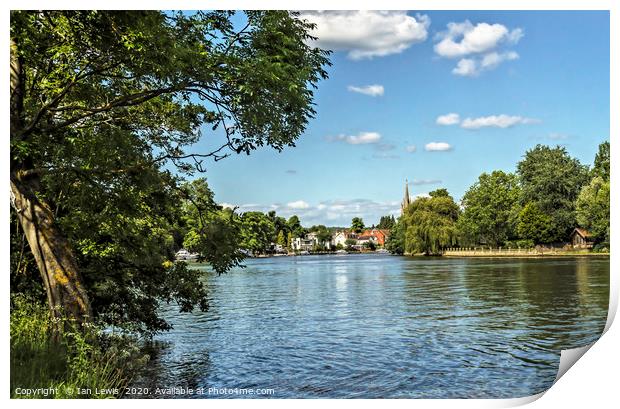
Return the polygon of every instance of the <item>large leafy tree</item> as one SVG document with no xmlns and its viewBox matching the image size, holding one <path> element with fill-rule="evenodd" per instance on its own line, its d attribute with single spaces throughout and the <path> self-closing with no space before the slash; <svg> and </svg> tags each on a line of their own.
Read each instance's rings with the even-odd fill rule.
<svg viewBox="0 0 620 409">
<path fill-rule="evenodd" d="M 364 223 L 362 219 L 363 218 L 355 217 L 352 219 L 351 226 L 351 230 L 357 233 L 359 233 L 363 231 L 365 227 Z"/>
<path fill-rule="evenodd" d="M 595 157 L 594 164 L 592 171 L 593 177 L 601 177 L 605 181 L 610 181 L 610 145 L 609 141 L 605 141 L 599 145 L 599 149 Z"/>
<path fill-rule="evenodd" d="M 610 231 L 610 184 L 609 180 L 605 181 L 602 177 L 596 177 L 593 178 L 589 184 L 583 187 L 577 199 L 576 205 L 577 219 L 579 225 L 587 229 L 592 235 L 595 241 L 609 243 Z"/>
<path fill-rule="evenodd" d="M 168 265 L 174 241 L 166 232 L 174 224 L 179 202 L 186 196 L 179 187 L 179 178 L 167 170 L 175 167 L 182 173 L 204 172 L 204 158 L 219 160 L 233 153 L 247 153 L 265 144 L 279 150 L 293 145 L 313 115 L 313 88 L 326 75 L 327 53 L 307 45 L 312 26 L 283 11 L 246 11 L 238 28 L 231 22 L 232 12 L 165 13 L 154 11 L 18 11 L 11 13 L 10 142 L 10 177 L 12 209 L 44 284 L 50 308 L 57 317 L 64 315 L 82 322 L 96 317 L 106 322 L 120 316 L 153 331 L 166 326 L 143 310 L 154 311 L 160 299 L 178 301 L 184 310 L 204 299 L 201 295 L 187 293 L 198 278 L 173 272 L 177 267 Z M 208 135 L 208 151 L 194 152 L 187 150 L 204 135 Z"/>
<path fill-rule="evenodd" d="M 254 212 L 246 212 L 241 215 L 241 247 L 255 254 L 264 253 L 272 241 L 272 233 L 274 229 L 274 225 L 268 216 L 261 212 L 252 211 Z"/>
<path fill-rule="evenodd" d="M 485 173 L 480 175 L 478 181 L 468 189 L 462 200 L 463 211 L 458 219 L 459 231 L 466 241 L 474 243 L 483 243 L 495 246 L 499 246 L 509 239 L 515 237 L 514 214 L 519 202 L 521 191 L 516 175 L 494 170 L 491 174 Z"/>
<path fill-rule="evenodd" d="M 459 215 L 459 207 L 445 189 L 439 189 L 430 193 L 430 197 L 421 197 L 412 202 L 407 208 L 401 218 L 404 225 L 404 250 L 408 253 L 423 253 L 427 255 L 440 254 L 443 249 L 457 243 L 457 227 L 456 223 Z"/>
<path fill-rule="evenodd" d="M 529 241 L 534 244 L 548 243 L 553 241 L 552 221 L 551 216 L 541 210 L 537 203 L 533 202 L 528 202 L 520 211 L 518 215 L 517 232 L 520 238 Z"/>
<path fill-rule="evenodd" d="M 587 183 L 588 177 L 588 169 L 575 158 L 571 157 L 564 147 L 558 146 L 554 148 L 542 145 L 538 145 L 525 153 L 524 159 L 517 164 L 517 171 L 522 187 L 522 204 L 533 203 L 538 210 L 549 217 L 549 227 L 545 242 L 558 242 L 567 241 L 570 231 L 576 226 L 575 211 L 575 201 L 583 185 Z"/>
</svg>

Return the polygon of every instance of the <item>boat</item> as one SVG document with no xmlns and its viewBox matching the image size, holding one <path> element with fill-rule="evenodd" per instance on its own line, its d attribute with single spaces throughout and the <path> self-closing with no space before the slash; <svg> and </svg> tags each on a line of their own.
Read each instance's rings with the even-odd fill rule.
<svg viewBox="0 0 620 409">
<path fill-rule="evenodd" d="M 178 261 L 185 261 L 196 260 L 200 254 L 196 253 L 191 253 L 185 249 L 180 249 L 175 255 L 175 259 Z"/>
</svg>

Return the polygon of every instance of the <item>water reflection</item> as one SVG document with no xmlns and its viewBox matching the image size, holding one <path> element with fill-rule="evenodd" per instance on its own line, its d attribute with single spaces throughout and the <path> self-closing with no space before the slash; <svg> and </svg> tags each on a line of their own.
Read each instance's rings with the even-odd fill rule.
<svg viewBox="0 0 620 409">
<path fill-rule="evenodd" d="M 209 312 L 178 315 L 172 307 L 163 311 L 175 328 L 158 338 L 157 354 L 147 369 L 135 382 L 135 386 L 243 388 L 275 388 L 275 397 L 453 397 L 514 397 L 530 395 L 548 388 L 555 378 L 559 361 L 559 350 L 584 345 L 597 339 L 605 324 L 609 291 L 609 259 L 444 259 L 357 255 L 261 259 L 249 260 L 247 268 L 219 276 L 206 273 L 204 279 L 212 298 Z"/>
</svg>

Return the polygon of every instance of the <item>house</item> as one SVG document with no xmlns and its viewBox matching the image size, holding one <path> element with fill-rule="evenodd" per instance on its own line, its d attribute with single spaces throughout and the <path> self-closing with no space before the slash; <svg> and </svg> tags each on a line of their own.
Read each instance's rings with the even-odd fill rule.
<svg viewBox="0 0 620 409">
<path fill-rule="evenodd" d="M 381 229 L 367 229 L 361 233 L 361 236 L 368 236 L 372 238 L 376 245 L 383 246 L 385 245 L 385 242 L 389 236 L 389 230 Z"/>
<path fill-rule="evenodd" d="M 305 237 L 297 237 L 292 239 L 291 246 L 294 251 L 311 251 L 315 245 L 315 241 L 313 239 L 309 239 Z"/>
<path fill-rule="evenodd" d="M 575 228 L 570 236 L 571 243 L 574 248 L 591 248 L 593 244 L 592 237 L 590 233 L 586 230 L 582 228 Z"/>
<path fill-rule="evenodd" d="M 312 232 L 307 234 L 303 237 L 297 237 L 292 239 L 291 245 L 293 250 L 298 251 L 310 251 L 315 250 L 318 246 L 329 248 L 330 242 L 320 242 L 318 237 L 318 233 Z"/>
<path fill-rule="evenodd" d="M 334 247 L 339 245 L 342 247 L 346 247 L 346 240 L 353 239 L 353 240 L 357 240 L 358 235 L 355 233 L 350 231 L 344 230 L 343 231 L 339 231 L 335 233 L 332 237 L 331 243 Z"/>
</svg>

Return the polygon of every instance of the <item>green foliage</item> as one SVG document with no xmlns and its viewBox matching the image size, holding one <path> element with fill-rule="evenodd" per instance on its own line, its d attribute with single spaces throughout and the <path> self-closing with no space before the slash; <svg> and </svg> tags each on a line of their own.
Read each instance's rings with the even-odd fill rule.
<svg viewBox="0 0 620 409">
<path fill-rule="evenodd" d="M 536 244 L 541 244 L 553 242 L 552 220 L 550 216 L 542 211 L 538 205 L 533 202 L 528 202 L 521 210 L 518 217 L 517 232 L 520 238 L 531 241 Z"/>
<path fill-rule="evenodd" d="M 385 248 L 393 254 L 397 254 L 402 255 L 405 251 L 405 232 L 406 228 L 405 223 L 403 218 L 401 216 L 396 222 L 392 228 L 390 229 L 390 233 L 387 239 L 385 244 Z"/>
<path fill-rule="evenodd" d="M 376 249 L 376 244 L 372 241 L 368 241 L 363 244 L 363 247 L 371 251 L 375 251 Z"/>
<path fill-rule="evenodd" d="M 105 334 L 93 327 L 79 330 L 67 322 L 69 329 L 59 338 L 52 336 L 53 323 L 48 309 L 38 300 L 21 295 L 11 296 L 10 335 L 11 398 L 40 397 L 19 395 L 15 394 L 15 388 L 58 388 L 58 394 L 49 394 L 47 398 L 97 398 L 120 397 L 132 374 L 145 364 L 148 357 L 142 354 L 131 339 Z M 96 390 L 118 389 L 118 393 L 105 393 L 97 395 L 78 394 L 77 388 Z"/>
<path fill-rule="evenodd" d="M 250 251 L 254 254 L 264 253 L 271 242 L 271 236 L 274 226 L 268 216 L 260 212 L 246 212 L 241 215 L 241 247 Z"/>
<path fill-rule="evenodd" d="M 277 237 L 276 241 L 276 245 L 277 244 L 283 247 L 286 247 L 286 239 L 283 230 L 280 230 Z"/>
<path fill-rule="evenodd" d="M 376 228 L 380 229 L 384 229 L 388 230 L 392 228 L 396 223 L 396 221 L 393 215 L 387 215 L 381 217 L 379 222 Z"/>
<path fill-rule="evenodd" d="M 357 233 L 359 233 L 363 231 L 365 227 L 364 223 L 362 219 L 358 217 L 354 217 L 352 220 L 351 225 L 351 230 Z"/>
<path fill-rule="evenodd" d="M 524 159 L 517 166 L 517 172 L 520 178 L 522 189 L 522 204 L 533 203 L 538 210 L 549 217 L 549 227 L 537 235 L 539 242 L 560 242 L 568 240 L 569 234 L 576 225 L 575 212 L 575 202 L 582 186 L 587 183 L 588 173 L 587 168 L 576 159 L 569 156 L 565 148 L 561 147 L 551 148 L 547 146 L 539 145 L 525 153 Z M 520 237 L 530 237 L 534 233 L 528 229 L 528 236 Z M 534 207 L 529 210 L 530 214 Z"/>
<path fill-rule="evenodd" d="M 460 235 L 465 243 L 477 244 L 482 243 L 497 247 L 501 245 L 507 240 L 515 237 L 514 214 L 519 202 L 521 191 L 516 175 L 499 171 L 494 171 L 490 174 L 484 173 L 479 176 L 478 182 L 469 188 L 462 200 L 463 211 L 459 217 L 458 224 Z"/>
<path fill-rule="evenodd" d="M 456 224 L 459 214 L 459 208 L 452 198 L 444 188 L 430 193 L 431 197 L 423 197 L 417 199 L 409 205 L 401 219 L 404 224 L 404 251 L 408 253 L 423 253 L 427 255 L 440 254 L 444 247 L 456 244 L 457 234 L 457 228 Z"/>
<path fill-rule="evenodd" d="M 599 148 L 594 161 L 594 166 L 592 172 L 593 177 L 599 177 L 606 181 L 610 181 L 610 145 L 609 141 L 605 141 L 599 145 Z"/>
<path fill-rule="evenodd" d="M 51 209 L 63 234 L 68 238 L 86 285 L 97 323 L 150 333 L 169 328 L 157 313 L 161 300 L 176 302 L 184 312 L 194 305 L 204 307 L 206 298 L 197 275 L 182 264 L 173 266 L 170 262 L 184 237 L 186 246 L 197 251 L 220 273 L 239 263 L 240 222 L 232 212 L 215 208 L 211 192 L 194 192 L 208 204 L 203 220 L 190 214 L 181 183 L 168 169 L 177 169 L 180 175 L 204 171 L 204 158 L 219 160 L 233 153 L 247 153 L 264 145 L 279 150 L 294 144 L 314 114 L 313 93 L 319 81 L 327 77 L 328 53 L 308 45 L 311 25 L 292 17 L 287 11 L 248 11 L 245 16 L 247 27 L 235 27 L 232 22 L 234 12 L 220 11 L 187 13 L 151 11 L 14 11 L 11 15 L 11 52 L 21 63 L 19 90 L 23 97 L 11 107 L 11 176 L 31 181 L 38 197 Z M 41 285 L 15 276 L 30 266 L 31 256 L 20 250 L 23 236 L 19 230 L 12 233 L 13 291 Z M 214 151 L 198 154 L 188 151 L 205 133 L 212 137 Z"/>
<path fill-rule="evenodd" d="M 590 184 L 583 187 L 577 199 L 576 205 L 577 219 L 580 226 L 586 228 L 592 235 L 594 240 L 598 243 L 602 242 L 608 245 L 610 237 L 610 184 L 609 180 L 605 181 L 602 177 L 596 176 L 591 180 Z"/>
<path fill-rule="evenodd" d="M 241 224 L 239 218 L 232 210 L 227 208 L 223 209 L 215 203 L 213 193 L 208 186 L 206 179 L 200 178 L 180 187 L 183 193 L 182 208 L 183 213 L 182 220 L 184 240 L 183 247 L 200 255 L 199 260 L 208 262 L 216 272 L 220 274 L 235 266 L 239 265 L 244 256 L 239 249 L 241 242 Z M 195 282 L 196 288 L 202 288 L 201 283 Z"/>
</svg>

